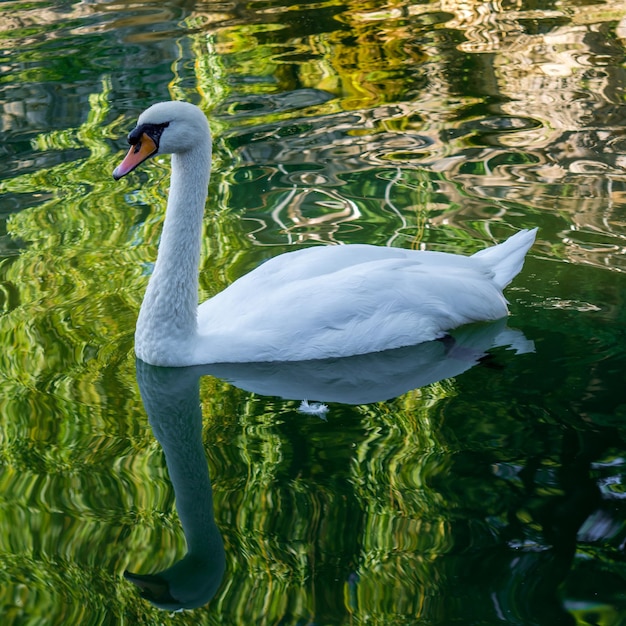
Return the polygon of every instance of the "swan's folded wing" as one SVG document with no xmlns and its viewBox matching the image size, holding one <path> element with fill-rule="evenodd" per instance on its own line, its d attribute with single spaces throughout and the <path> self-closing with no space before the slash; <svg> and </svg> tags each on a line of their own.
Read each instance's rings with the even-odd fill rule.
<svg viewBox="0 0 626 626">
<path fill-rule="evenodd" d="M 280 274 L 265 274 L 262 281 L 239 281 L 200 307 L 200 332 L 213 335 L 212 328 L 220 337 L 213 336 L 211 341 L 220 341 L 222 349 L 234 353 L 240 349 L 253 351 L 262 360 L 265 355 L 273 360 L 307 359 L 373 352 L 428 341 L 441 336 L 445 330 L 473 321 L 497 319 L 507 314 L 506 303 L 501 293 L 492 283 L 489 273 L 469 263 L 438 264 L 436 273 L 430 263 L 416 262 L 416 258 L 398 257 L 358 263 L 339 270 L 286 282 Z"/>
</svg>

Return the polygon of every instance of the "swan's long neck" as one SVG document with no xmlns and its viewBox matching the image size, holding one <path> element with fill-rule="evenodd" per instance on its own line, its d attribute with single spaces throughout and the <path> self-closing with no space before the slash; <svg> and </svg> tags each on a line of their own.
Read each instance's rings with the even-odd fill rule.
<svg viewBox="0 0 626 626">
<path fill-rule="evenodd" d="M 171 351 L 168 346 L 170 342 L 180 350 L 186 343 L 191 345 L 197 332 L 198 276 L 201 249 L 202 221 L 210 173 L 211 151 L 210 137 L 198 137 L 195 147 L 184 153 L 173 154 L 171 164 L 172 169 L 170 190 L 164 224 L 156 262 L 140 311 L 136 332 L 136 352 L 138 357 L 148 362 L 174 365 L 178 363 L 166 363 L 168 355 Z"/>
</svg>

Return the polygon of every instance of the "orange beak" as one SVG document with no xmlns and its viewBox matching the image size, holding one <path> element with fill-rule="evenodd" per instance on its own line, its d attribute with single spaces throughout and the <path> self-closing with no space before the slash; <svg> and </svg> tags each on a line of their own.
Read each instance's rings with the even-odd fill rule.
<svg viewBox="0 0 626 626">
<path fill-rule="evenodd" d="M 147 159 L 158 151 L 158 147 L 152 138 L 143 132 L 137 143 L 132 145 L 124 159 L 115 169 L 113 173 L 113 178 L 117 180 L 129 173 Z"/>
</svg>

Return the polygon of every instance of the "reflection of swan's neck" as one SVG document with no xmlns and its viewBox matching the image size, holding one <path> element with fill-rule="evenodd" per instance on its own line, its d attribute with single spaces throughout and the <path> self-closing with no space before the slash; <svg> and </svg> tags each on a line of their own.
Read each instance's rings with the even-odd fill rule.
<svg viewBox="0 0 626 626">
<path fill-rule="evenodd" d="M 199 396 L 199 373 L 191 368 L 159 368 L 137 361 L 137 377 L 142 397 L 153 431 L 164 451 L 169 474 L 175 492 L 176 506 L 187 544 L 187 553 L 181 560 L 165 570 L 154 574 L 135 574 L 127 572 L 125 576 L 142 590 L 142 595 L 159 607 L 172 610 L 202 606 L 212 598 L 221 582 L 225 567 L 225 556 L 223 542 L 214 518 L 212 492 L 206 456 L 202 440 L 202 417 Z"/>
<path fill-rule="evenodd" d="M 171 389 L 161 388 L 156 392 L 143 384 L 142 394 L 153 431 L 164 451 L 169 474 L 175 492 L 176 506 L 187 543 L 188 551 L 201 558 L 210 558 L 217 547 L 222 545 L 214 518 L 212 492 L 206 456 L 202 440 L 202 417 L 199 399 L 199 378 L 191 376 L 189 380 L 182 377 L 181 382 L 170 380 Z M 154 392 L 149 394 L 147 390 Z"/>
<path fill-rule="evenodd" d="M 171 341 L 179 350 L 187 342 L 192 342 L 197 329 L 198 275 L 201 247 L 202 221 L 210 173 L 211 147 L 209 135 L 195 138 L 196 142 L 194 148 L 184 153 L 173 154 L 171 163 L 172 173 L 167 209 L 156 263 L 141 308 L 137 324 L 136 339 L 137 356 L 151 362 L 155 351 L 168 350 L 168 346 L 163 344 L 164 340 Z"/>
<path fill-rule="evenodd" d="M 169 415 L 174 420 L 182 420 L 185 424 L 172 424 L 157 435 L 165 454 L 169 474 L 175 493 L 177 510 L 187 544 L 188 555 L 193 555 L 194 559 L 215 566 L 216 554 L 223 549 L 220 534 L 215 522 L 214 515 L 212 492 L 206 456 L 202 440 L 202 419 L 196 393 L 196 409 L 193 414 Z"/>
</svg>

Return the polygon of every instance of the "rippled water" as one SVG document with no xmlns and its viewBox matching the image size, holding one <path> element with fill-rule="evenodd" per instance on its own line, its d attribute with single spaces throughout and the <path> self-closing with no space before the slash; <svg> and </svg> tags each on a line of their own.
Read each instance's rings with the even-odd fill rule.
<svg viewBox="0 0 626 626">
<path fill-rule="evenodd" d="M 625 342 L 626 246 L 625 106 L 626 8 L 620 1 L 506 2 L 324 1 L 176 2 L 170 1 L 0 2 L 0 378 L 0 612 L 3 624 L 626 624 L 624 549 L 626 534 L 623 479 L 626 462 Z M 470 254 L 523 228 L 539 226 L 539 237 L 522 272 L 507 291 L 512 315 L 507 333 L 498 325 L 461 330 L 454 359 L 440 343 L 337 363 L 281 367 L 163 370 L 134 363 L 133 326 L 157 248 L 170 168 L 165 158 L 116 183 L 110 178 L 139 112 L 154 101 L 172 98 L 200 103 L 212 122 L 215 164 L 205 225 L 201 297 L 210 296 L 269 257 L 298 246 L 360 242 Z M 329 410 L 311 415 L 285 387 L 318 391 Z"/>
</svg>

